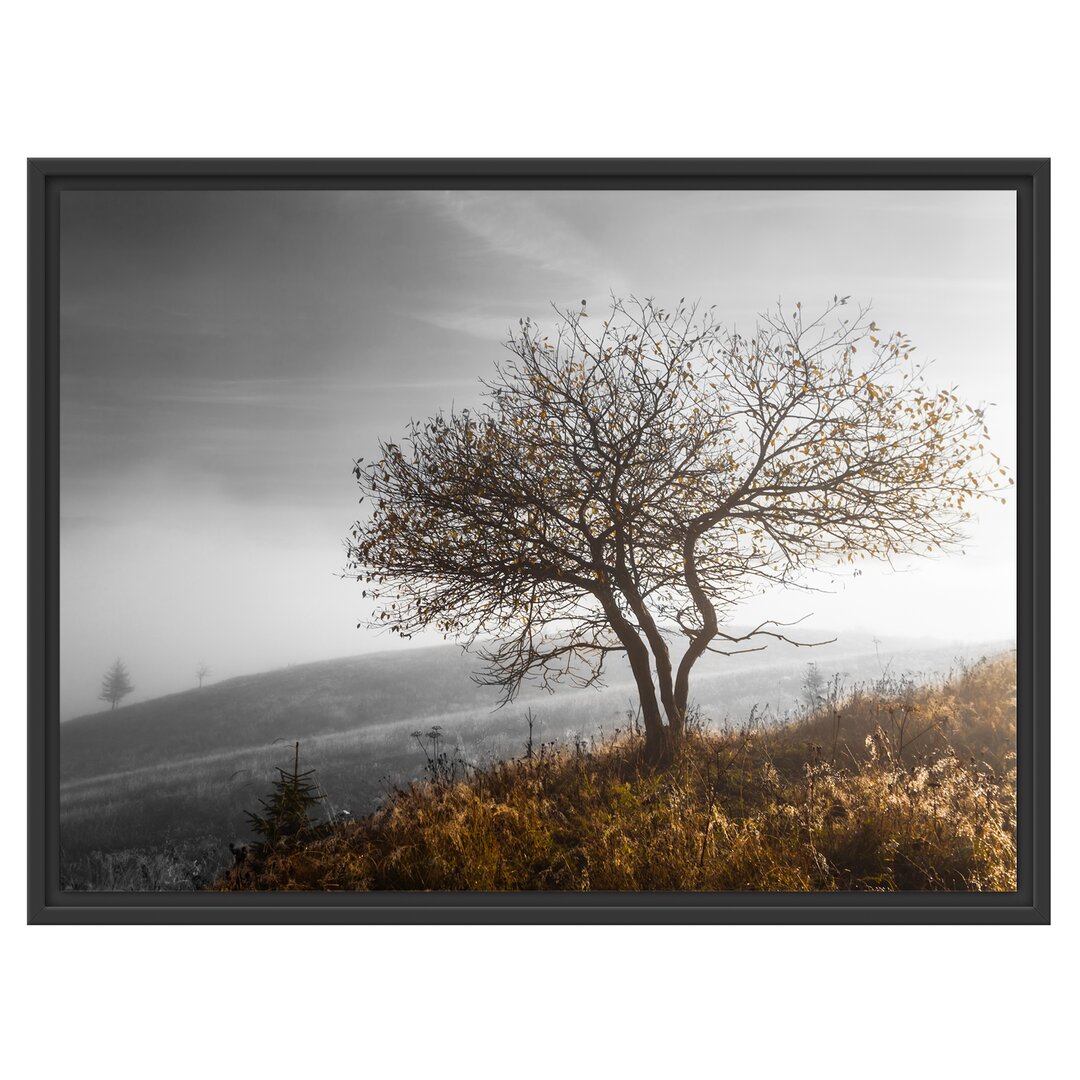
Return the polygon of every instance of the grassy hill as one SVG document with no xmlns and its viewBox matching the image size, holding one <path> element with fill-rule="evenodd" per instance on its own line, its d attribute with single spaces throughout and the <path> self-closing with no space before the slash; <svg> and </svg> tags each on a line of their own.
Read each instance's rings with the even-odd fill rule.
<svg viewBox="0 0 1080 1080">
<path fill-rule="evenodd" d="M 61 780 L 117 772 L 271 743 L 275 738 L 307 737 L 356 729 L 373 724 L 466 709 L 491 709 L 490 694 L 481 693 L 469 677 L 474 662 L 456 648 L 443 646 L 330 660 L 238 677 L 124 707 L 78 717 L 61 724 Z"/>
<path fill-rule="evenodd" d="M 117 888 L 190 887 L 227 856 L 227 842 L 248 839 L 245 812 L 255 806 L 294 740 L 301 740 L 303 759 L 318 770 L 329 815 L 365 816 L 383 803 L 394 789 L 424 774 L 425 758 L 412 734 L 440 724 L 448 748 L 472 764 L 485 765 L 519 754 L 527 738 L 526 709 L 533 710 L 537 742 L 565 742 L 609 735 L 626 724 L 627 701 L 633 696 L 629 674 L 614 665 L 607 690 L 562 691 L 553 696 L 532 690 L 507 710 L 495 711 L 496 694 L 470 680 L 476 661 L 451 645 L 313 663 L 234 679 L 65 722 L 61 726 L 61 844 L 66 883 L 77 888 L 96 881 Z M 940 676 L 957 662 L 1000 650 L 1002 644 L 952 646 L 893 640 L 878 647 L 869 636 L 850 635 L 822 649 L 798 650 L 783 646 L 734 658 L 704 658 L 696 674 L 693 694 L 704 715 L 717 723 L 745 718 L 754 709 L 771 720 L 784 716 L 800 698 L 808 660 L 815 661 L 826 680 L 836 674 L 848 685 L 880 677 L 883 670 L 919 672 L 924 677 Z M 178 861 L 189 864 L 184 877 L 171 876 Z"/>
<path fill-rule="evenodd" d="M 720 732 L 697 728 L 674 764 L 655 770 L 643 761 L 641 739 L 630 731 L 610 740 L 591 740 L 470 771 L 463 780 L 436 766 L 427 780 L 396 793 L 380 811 L 361 821 L 323 825 L 274 845 L 260 844 L 214 885 L 221 890 L 536 890 L 1015 890 L 1015 665 L 1011 657 L 976 664 L 939 686 L 921 686 L 891 677 L 826 703 L 808 718 L 772 727 L 749 724 Z"/>
</svg>

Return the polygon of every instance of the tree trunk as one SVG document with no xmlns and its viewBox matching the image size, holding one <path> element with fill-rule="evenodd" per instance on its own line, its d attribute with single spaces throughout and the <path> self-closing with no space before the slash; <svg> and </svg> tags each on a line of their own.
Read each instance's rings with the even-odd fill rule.
<svg viewBox="0 0 1080 1080">
<path fill-rule="evenodd" d="M 618 605 L 610 592 L 599 596 L 611 626 L 625 649 L 637 687 L 646 735 L 646 755 L 651 760 L 660 761 L 666 754 L 669 741 L 656 695 L 649 649 L 619 609 Z"/>
<path fill-rule="evenodd" d="M 680 662 L 674 684 L 675 721 L 678 727 L 675 738 L 681 738 L 684 733 L 689 694 L 689 678 L 692 667 L 708 648 L 718 631 L 718 620 L 715 607 L 701 586 L 696 565 L 695 553 L 696 533 L 690 533 L 684 543 L 683 559 L 686 584 L 702 620 L 702 628 L 691 640 Z"/>
<path fill-rule="evenodd" d="M 627 650 L 639 697 L 645 731 L 645 757 L 651 764 L 661 764 L 670 760 L 678 744 L 682 731 L 670 722 L 666 724 L 657 700 L 649 651 L 638 640 L 638 648 Z"/>
<path fill-rule="evenodd" d="M 663 750 L 667 743 L 662 715 L 656 699 L 648 651 L 638 641 L 638 649 L 628 648 L 628 654 L 638 693 L 646 735 L 646 753 L 651 759 Z"/>
<path fill-rule="evenodd" d="M 660 699 L 669 725 L 674 726 L 678 723 L 673 688 L 673 670 L 669 650 L 666 642 L 641 596 L 638 593 L 630 577 L 623 571 L 618 578 L 620 590 L 637 618 L 644 632 L 653 656 L 658 685 Z"/>
</svg>

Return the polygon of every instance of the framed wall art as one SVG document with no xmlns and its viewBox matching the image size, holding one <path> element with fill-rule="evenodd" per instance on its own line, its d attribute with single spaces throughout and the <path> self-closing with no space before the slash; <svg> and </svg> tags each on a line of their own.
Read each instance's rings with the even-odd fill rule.
<svg viewBox="0 0 1080 1080">
<path fill-rule="evenodd" d="M 1047 922 L 1049 918 L 1049 163 L 1044 160 L 36 160 L 29 162 L 29 921 L 34 922 Z"/>
</svg>

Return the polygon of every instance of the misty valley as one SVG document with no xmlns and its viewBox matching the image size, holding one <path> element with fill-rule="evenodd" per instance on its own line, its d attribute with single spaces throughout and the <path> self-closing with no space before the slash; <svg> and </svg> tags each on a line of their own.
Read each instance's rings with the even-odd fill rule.
<svg viewBox="0 0 1080 1080">
<path fill-rule="evenodd" d="M 61 879 L 65 889 L 184 890 L 209 886 L 233 861 L 232 852 L 253 839 L 246 817 L 269 791 L 277 767 L 287 763 L 298 740 L 303 769 L 313 769 L 323 799 L 314 818 L 338 822 L 358 819 L 384 805 L 392 792 L 429 775 L 424 747 L 434 727 L 449 757 L 462 771 L 524 756 L 530 739 L 536 751 L 616 738 L 634 729 L 633 684 L 628 670 L 614 663 L 605 688 L 548 692 L 527 685 L 517 701 L 499 710 L 495 693 L 472 680 L 475 658 L 448 644 L 301 665 L 238 678 L 70 720 L 61 725 Z M 803 650 L 779 643 L 762 652 L 734 657 L 707 656 L 696 684 L 696 712 L 710 729 L 737 728 L 751 720 L 766 726 L 805 713 L 812 704 L 807 674 L 812 668 L 817 684 L 850 691 L 889 676 L 905 676 L 917 683 L 938 681 L 962 665 L 1009 651 L 1012 643 L 945 644 L 847 634 L 834 643 Z"/>
</svg>

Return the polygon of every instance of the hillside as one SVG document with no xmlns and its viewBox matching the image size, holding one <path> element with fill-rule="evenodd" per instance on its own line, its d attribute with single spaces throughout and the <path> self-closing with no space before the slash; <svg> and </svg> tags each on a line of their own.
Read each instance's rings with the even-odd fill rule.
<svg viewBox="0 0 1080 1080">
<path fill-rule="evenodd" d="M 287 744 L 300 739 L 305 760 L 315 767 L 328 797 L 327 812 L 363 816 L 381 804 L 392 789 L 423 775 L 424 757 L 412 733 L 440 725 L 450 747 L 473 763 L 487 763 L 519 754 L 527 736 L 526 709 L 532 709 L 538 743 L 589 738 L 625 725 L 631 689 L 628 673 L 613 665 L 608 688 L 546 694 L 533 689 L 507 709 L 495 711 L 496 694 L 470 680 L 475 660 L 451 645 L 320 662 L 244 677 L 68 721 L 61 725 L 61 844 L 65 867 L 131 850 L 152 854 L 197 843 L 206 851 L 201 864 L 219 858 L 228 841 L 248 838 L 244 814 L 267 788 Z M 879 677 L 883 670 L 933 676 L 946 672 L 957 662 L 1000 651 L 1001 644 L 954 646 L 892 640 L 877 647 L 869 636 L 850 635 L 833 645 L 808 651 L 782 646 L 738 657 L 703 659 L 693 691 L 703 714 L 718 723 L 756 711 L 772 720 L 790 711 L 800 699 L 808 661 L 814 660 L 826 680 L 839 673 L 847 685 Z M 84 868 L 70 873 L 74 883 L 99 875 Z"/>
<path fill-rule="evenodd" d="M 238 677 L 124 707 L 78 717 L 61 724 L 61 779 L 122 771 L 268 743 L 279 737 L 310 736 L 352 730 L 371 724 L 466 709 L 491 709 L 490 694 L 482 694 L 469 677 L 474 662 L 455 647 L 441 646 L 322 661 Z"/>
<path fill-rule="evenodd" d="M 658 770 L 643 761 L 641 739 L 630 731 L 610 740 L 590 740 L 456 775 L 434 764 L 427 779 L 394 794 L 385 807 L 364 820 L 318 826 L 273 844 L 260 844 L 214 885 L 221 890 L 459 890 L 996 890 L 1015 890 L 1015 663 L 1008 657 L 973 665 L 937 687 L 887 677 L 829 703 L 808 718 L 771 728 L 749 724 L 727 731 L 696 730 L 674 763 Z"/>
<path fill-rule="evenodd" d="M 503 728 L 508 712 L 496 713 L 497 692 L 476 685 L 471 676 L 478 661 L 451 644 L 328 660 L 238 677 L 131 705 L 84 715 L 61 723 L 61 781 L 111 774 L 269 744 L 278 739 L 290 740 L 463 715 L 481 720 L 487 715 Z M 827 676 L 840 671 L 855 681 L 871 677 L 882 670 L 932 672 L 946 670 L 953 661 L 1002 650 L 1007 643 L 956 644 L 893 639 L 876 648 L 870 635 L 850 633 L 831 645 L 803 651 L 777 643 L 765 651 L 727 658 L 705 655 L 695 671 L 695 699 L 714 718 L 738 714 L 755 704 L 781 714 L 799 699 L 805 665 L 813 660 Z M 629 673 L 613 658 L 606 688 L 585 691 L 559 690 L 555 697 L 526 685 L 520 704 L 560 701 L 558 733 L 580 729 L 583 719 L 621 717 L 632 683 Z M 828 631 L 807 631 L 808 636 L 831 637 Z"/>
</svg>

